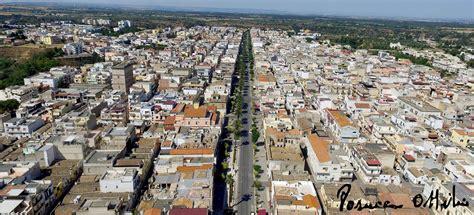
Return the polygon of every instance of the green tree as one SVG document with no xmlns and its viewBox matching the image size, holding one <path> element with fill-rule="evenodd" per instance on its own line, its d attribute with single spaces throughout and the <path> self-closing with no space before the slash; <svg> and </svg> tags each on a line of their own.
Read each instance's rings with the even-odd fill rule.
<svg viewBox="0 0 474 215">
<path fill-rule="evenodd" d="M 252 139 L 253 143 L 256 143 L 258 140 L 260 136 L 260 134 L 258 130 L 256 130 L 258 129 L 254 127 L 253 129 L 252 127 Z"/>
<path fill-rule="evenodd" d="M 15 110 L 18 109 L 18 108 L 20 104 L 16 99 L 7 99 L 9 100 L 0 101 L 0 113 L 10 112 Z"/>
<path fill-rule="evenodd" d="M 474 68 L 474 60 L 471 60 L 467 62 L 467 66 L 471 68 Z"/>
<path fill-rule="evenodd" d="M 56 48 L 34 55 L 29 59 L 25 61 L 18 61 L 13 64 L 7 62 L 3 64 L 5 66 L 9 64 L 9 67 L 5 68 L 0 68 L 0 89 L 3 89 L 9 86 L 23 84 L 23 79 L 26 77 L 37 74 L 38 72 L 42 72 L 47 71 L 51 68 L 60 65 L 59 61 L 53 58 L 63 55 L 62 50 Z"/>
</svg>

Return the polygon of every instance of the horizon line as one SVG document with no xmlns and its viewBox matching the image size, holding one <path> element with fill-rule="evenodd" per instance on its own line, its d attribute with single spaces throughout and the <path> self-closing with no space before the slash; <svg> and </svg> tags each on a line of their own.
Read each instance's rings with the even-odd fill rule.
<svg viewBox="0 0 474 215">
<path fill-rule="evenodd" d="M 179 6 L 159 5 L 155 5 L 150 8 L 151 4 L 130 4 L 124 3 L 112 4 L 93 2 L 94 3 L 74 2 L 64 2 L 55 0 L 47 2 L 41 1 L 36 2 L 34 1 L 18 1 L 6 0 L 6 2 L 0 3 L 0 5 L 21 5 L 21 4 L 34 6 L 37 5 L 47 5 L 49 4 L 54 6 L 63 5 L 76 5 L 106 8 L 130 8 L 153 11 L 178 12 L 212 13 L 231 14 L 260 15 L 292 16 L 305 17 L 311 17 L 318 18 L 322 17 L 327 18 L 332 18 L 362 20 L 370 20 L 401 21 L 426 22 L 439 23 L 473 24 L 474 24 L 474 16 L 472 19 L 460 18 L 448 18 L 418 17 L 420 18 L 401 16 L 387 16 L 365 15 L 351 15 L 331 14 L 309 13 L 311 12 L 300 13 L 270 9 L 244 8 L 230 8 L 208 7 L 193 7 Z"/>
</svg>

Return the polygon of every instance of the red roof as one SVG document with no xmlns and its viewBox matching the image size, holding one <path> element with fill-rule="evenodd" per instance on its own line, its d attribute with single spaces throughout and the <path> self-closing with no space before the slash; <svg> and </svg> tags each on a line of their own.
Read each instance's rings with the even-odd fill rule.
<svg viewBox="0 0 474 215">
<path fill-rule="evenodd" d="M 210 112 L 216 112 L 217 111 L 217 107 L 213 105 L 209 105 L 211 106 L 207 106 L 207 110 Z"/>
<path fill-rule="evenodd" d="M 265 209 L 259 209 L 257 213 L 257 215 L 267 215 L 267 213 Z"/>
<path fill-rule="evenodd" d="M 174 208 L 170 210 L 169 215 L 207 215 L 208 213 L 208 209 L 204 208 Z"/>
<path fill-rule="evenodd" d="M 369 159 L 368 161 L 367 159 L 367 164 L 370 166 L 379 166 L 382 164 L 376 159 Z"/>
<path fill-rule="evenodd" d="M 175 131 L 175 127 L 173 126 L 166 126 L 165 125 L 164 130 L 169 131 Z"/>
<path fill-rule="evenodd" d="M 370 109 L 370 104 L 368 103 L 355 103 L 355 107 L 357 108 L 364 109 Z"/>
<path fill-rule="evenodd" d="M 163 124 L 166 126 L 170 126 L 174 125 L 175 121 L 175 118 L 177 117 L 173 116 L 167 116 L 165 119 Z"/>
<path fill-rule="evenodd" d="M 404 154 L 403 156 L 407 161 L 411 162 L 415 161 L 415 159 L 412 155 L 408 154 Z"/>
<path fill-rule="evenodd" d="M 174 105 L 176 102 L 172 100 L 166 100 L 168 101 L 164 101 L 163 104 L 168 105 Z"/>
</svg>

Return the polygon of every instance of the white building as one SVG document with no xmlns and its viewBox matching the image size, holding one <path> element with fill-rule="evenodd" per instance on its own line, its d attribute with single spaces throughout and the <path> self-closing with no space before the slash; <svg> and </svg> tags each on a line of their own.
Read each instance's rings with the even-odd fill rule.
<svg viewBox="0 0 474 215">
<path fill-rule="evenodd" d="M 353 123 L 345 114 L 338 110 L 326 110 L 326 120 L 325 124 L 329 127 L 332 132 L 341 142 L 345 143 L 352 142 L 358 139 L 360 135 L 359 130 Z"/>
<path fill-rule="evenodd" d="M 446 163 L 443 170 L 452 180 L 454 182 L 466 183 L 466 182 L 470 183 L 474 183 L 474 165 L 473 163 L 468 161 L 469 160 L 451 160 Z"/>
<path fill-rule="evenodd" d="M 29 119 L 21 118 L 13 118 L 3 123 L 4 127 L 5 133 L 9 136 L 20 138 L 25 137 L 31 138 L 34 131 L 35 131 L 42 127 L 45 123 L 43 119 L 39 118 L 33 118 Z"/>
<path fill-rule="evenodd" d="M 132 26 L 131 22 L 128 20 L 122 20 L 118 22 L 118 27 L 122 29 L 123 28 L 128 28 Z"/>
<path fill-rule="evenodd" d="M 346 179 L 353 179 L 354 170 L 350 163 L 345 160 L 341 159 L 341 157 L 333 153 L 337 150 L 332 150 L 330 149 L 336 146 L 330 144 L 330 141 L 324 139 L 314 134 L 310 134 L 305 140 L 305 144 L 307 149 L 307 162 L 313 176 L 316 181 L 330 182 L 339 181 Z M 340 149 L 339 152 L 343 152 Z"/>
<path fill-rule="evenodd" d="M 8 87 L 2 90 L 0 90 L 0 100 L 16 99 L 17 101 L 22 102 L 29 100 L 38 95 L 38 90 L 36 87 L 27 85 L 24 85 L 20 86 L 14 86 Z"/>
<path fill-rule="evenodd" d="M 139 180 L 138 171 L 135 169 L 124 169 L 122 170 L 107 170 L 102 176 L 100 180 L 100 190 L 102 193 L 117 192 L 123 193 L 124 192 L 135 192 L 135 188 L 138 186 Z"/>
<path fill-rule="evenodd" d="M 69 44 L 64 45 L 63 49 L 66 54 L 69 55 L 77 55 L 83 53 L 83 44 L 81 43 L 67 43 Z"/>
<path fill-rule="evenodd" d="M 272 200 L 273 210 L 271 214 L 279 215 L 277 214 L 315 214 L 319 215 L 322 214 L 322 210 L 321 205 L 317 197 L 316 191 L 311 181 L 296 181 L 292 182 L 282 181 L 272 181 L 271 198 Z M 279 201 L 282 199 L 289 200 L 287 201 Z M 298 202 L 301 204 L 292 204 Z"/>
<path fill-rule="evenodd" d="M 417 116 L 417 117 L 426 118 L 431 115 L 438 116 L 436 117 L 441 117 L 441 111 L 428 103 L 424 101 L 419 98 L 413 97 L 399 97 L 400 105 L 401 109 L 403 109 L 408 112 Z"/>
</svg>

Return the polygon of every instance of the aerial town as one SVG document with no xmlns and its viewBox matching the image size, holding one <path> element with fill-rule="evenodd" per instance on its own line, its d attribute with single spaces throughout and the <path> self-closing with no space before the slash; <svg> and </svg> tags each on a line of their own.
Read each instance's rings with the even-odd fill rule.
<svg viewBox="0 0 474 215">
<path fill-rule="evenodd" d="M 423 215 L 428 214 L 473 215 L 474 209 L 474 70 L 459 58 L 439 50 L 412 48 L 401 43 L 390 43 L 391 47 L 406 55 L 430 59 L 430 66 L 418 64 L 385 51 L 354 50 L 328 40 L 319 40 L 322 34 L 304 29 L 291 35 L 287 31 L 254 28 L 198 26 L 188 27 L 173 27 L 121 33 L 135 24 L 127 19 L 114 24 L 110 20 L 83 18 L 82 23 L 60 22 L 44 22 L 40 26 L 17 26 L 0 36 L 4 44 L 20 45 L 28 43 L 59 47 L 61 64 L 26 76 L 14 84 L 0 89 L 1 110 L 0 123 L 0 214 L 56 214 L 96 215 L 117 214 L 169 215 L 248 214 L 301 215 L 318 214 Z M 96 29 L 113 24 L 113 28 L 108 35 Z M 7 37 L 18 30 L 25 38 Z M 364 205 L 379 203 L 378 207 L 363 209 Z M 438 201 L 449 201 L 441 211 Z M 385 207 L 386 202 L 403 207 Z M 450 74 L 449 79 L 439 71 Z"/>
</svg>

